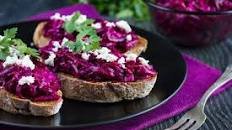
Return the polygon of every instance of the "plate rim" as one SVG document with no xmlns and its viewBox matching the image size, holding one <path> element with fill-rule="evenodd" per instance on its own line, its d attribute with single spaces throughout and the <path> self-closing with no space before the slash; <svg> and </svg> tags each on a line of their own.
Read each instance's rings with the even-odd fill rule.
<svg viewBox="0 0 232 130">
<path fill-rule="evenodd" d="M 0 120 L 0 124 L 12 127 L 16 127 L 33 128 L 56 129 L 73 128 L 77 128 L 92 127 L 96 126 L 109 124 L 116 123 L 120 121 L 121 121 L 133 118 L 151 111 L 152 110 L 157 108 L 166 103 L 174 96 L 175 96 L 177 92 L 181 89 L 186 80 L 187 76 L 187 73 L 188 67 L 185 60 L 184 59 L 183 55 L 181 53 L 173 44 L 166 40 L 171 48 L 175 50 L 178 54 L 182 60 L 185 68 L 185 74 L 183 79 L 181 83 L 175 91 L 168 97 L 159 103 L 147 109 L 140 112 L 116 119 L 114 119 L 106 121 L 101 121 L 94 123 L 90 123 L 75 125 L 68 125 L 52 126 L 48 126 L 32 125 L 16 123 L 13 123 L 5 121 Z M 40 22 L 45 20 L 33 20 L 25 21 L 23 20 L 18 22 L 2 25 L 0 27 L 8 26 L 17 24 L 21 24 L 29 22 Z M 149 31 L 147 31 L 143 29 L 133 26 L 130 27 L 137 29 L 142 30 L 147 33 L 149 33 L 153 35 L 155 35 L 155 34 Z M 161 37 L 164 41 L 165 39 Z"/>
</svg>

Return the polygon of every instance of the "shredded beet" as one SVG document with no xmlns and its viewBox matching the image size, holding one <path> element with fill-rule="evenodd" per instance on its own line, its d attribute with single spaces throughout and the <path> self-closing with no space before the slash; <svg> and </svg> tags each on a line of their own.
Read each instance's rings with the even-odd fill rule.
<svg viewBox="0 0 232 130">
<path fill-rule="evenodd" d="M 109 22 L 108 21 L 102 20 L 96 20 L 95 23 L 99 23 L 101 24 L 101 28 L 100 29 L 96 29 L 97 31 L 97 35 L 101 38 L 100 45 L 103 47 L 107 47 L 111 49 L 112 51 L 116 52 L 123 53 L 129 50 L 133 47 L 135 46 L 138 41 L 138 37 L 133 31 L 128 33 L 124 30 L 115 26 L 107 26 L 105 25 Z M 64 21 L 60 20 L 49 20 L 45 26 L 44 29 L 44 36 L 48 37 L 55 41 L 62 41 L 64 37 L 65 37 L 70 40 L 74 41 L 75 39 L 75 35 L 77 34 L 71 34 L 64 31 L 63 26 Z M 127 35 L 131 35 L 132 37 L 132 39 L 128 41 L 126 38 Z"/>
<path fill-rule="evenodd" d="M 89 60 L 86 60 L 81 57 L 81 54 L 77 53 L 70 52 L 67 48 L 61 48 L 55 53 L 56 57 L 54 61 L 54 67 L 51 67 L 57 72 L 62 72 L 73 75 L 75 77 L 86 80 L 91 81 L 106 81 L 125 82 L 129 82 L 146 79 L 153 77 L 156 73 L 152 66 L 148 65 L 144 65 L 139 62 L 139 60 L 126 62 L 125 67 L 126 65 L 126 69 L 123 68 L 117 61 L 111 62 L 107 62 L 103 60 L 99 59 L 96 59 L 96 57 L 94 54 L 90 54 Z M 43 59 L 47 59 L 52 49 L 52 41 L 50 41 L 48 46 L 45 47 L 40 49 L 41 54 L 43 58 Z M 117 54 L 120 58 L 124 56 L 121 54 Z"/>
<path fill-rule="evenodd" d="M 6 90 L 16 95 L 21 98 L 31 99 L 33 101 L 43 101 L 56 100 L 60 98 L 60 97 L 61 96 L 57 95 L 57 92 L 60 88 L 60 83 L 58 79 L 55 74 L 51 71 L 44 65 L 36 60 L 36 66 L 34 70 L 29 69 L 31 68 L 26 68 L 16 65 L 6 66 L 8 67 L 3 68 L 2 63 L 1 61 L 0 64 L 0 85 L 5 87 Z M 20 85 L 19 86 L 18 82 L 22 76 L 32 76 L 35 78 L 35 82 L 29 85 L 28 84 Z"/>
</svg>

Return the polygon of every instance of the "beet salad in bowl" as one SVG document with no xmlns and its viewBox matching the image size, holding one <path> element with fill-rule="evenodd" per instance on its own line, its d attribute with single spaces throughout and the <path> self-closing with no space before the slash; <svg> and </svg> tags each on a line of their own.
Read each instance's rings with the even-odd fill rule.
<svg viewBox="0 0 232 130">
<path fill-rule="evenodd" d="M 160 34 L 172 42 L 175 43 L 187 46 L 207 45 L 213 43 L 217 43 L 226 39 L 232 36 L 232 1 L 228 0 L 187 0 L 189 1 L 183 0 L 146 0 L 147 3 L 150 9 L 151 14 L 156 32 Z"/>
</svg>

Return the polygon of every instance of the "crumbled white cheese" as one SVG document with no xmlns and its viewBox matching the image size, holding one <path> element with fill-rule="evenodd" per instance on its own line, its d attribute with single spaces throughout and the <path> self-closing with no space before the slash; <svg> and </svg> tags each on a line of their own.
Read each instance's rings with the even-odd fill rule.
<svg viewBox="0 0 232 130">
<path fill-rule="evenodd" d="M 63 48 L 62 47 L 58 41 L 53 41 L 53 44 L 54 48 L 52 48 L 52 51 L 57 52 L 59 48 Z"/>
<path fill-rule="evenodd" d="M 5 67 L 9 65 L 16 64 L 18 60 L 18 56 L 16 55 L 12 55 L 14 56 L 7 56 L 5 62 L 3 62 L 3 67 Z"/>
<path fill-rule="evenodd" d="M 96 29 L 101 29 L 102 27 L 101 23 L 94 23 L 96 24 L 92 24 L 91 26 Z"/>
<path fill-rule="evenodd" d="M 141 57 L 138 58 L 138 59 L 140 62 L 141 63 L 144 65 L 148 65 L 149 61 L 150 60 L 147 60 Z"/>
<path fill-rule="evenodd" d="M 122 20 L 117 22 L 116 21 L 116 26 L 122 29 L 123 29 L 128 33 L 132 31 L 131 27 L 130 26 L 126 21 Z"/>
<path fill-rule="evenodd" d="M 51 52 L 50 53 L 50 54 L 48 58 L 44 61 L 45 64 L 50 66 L 54 66 L 54 60 L 56 57 L 55 53 Z"/>
<path fill-rule="evenodd" d="M 102 47 L 102 48 L 96 50 L 93 52 L 100 53 L 110 53 L 112 51 L 106 47 Z"/>
<path fill-rule="evenodd" d="M 123 67 L 121 68 L 126 68 L 125 63 L 126 63 L 126 59 L 123 57 L 121 57 L 118 61 L 118 63 Z"/>
<path fill-rule="evenodd" d="M 31 60 L 29 55 L 24 56 L 20 61 L 19 59 L 19 64 L 20 64 L 24 67 L 28 67 L 32 70 L 34 70 L 35 66 L 33 62 Z"/>
<path fill-rule="evenodd" d="M 136 61 L 137 55 L 132 53 L 127 54 L 125 55 L 126 57 L 126 61 Z"/>
<path fill-rule="evenodd" d="M 24 56 L 20 58 L 19 59 L 17 55 L 12 55 L 14 56 L 7 56 L 5 62 L 3 63 L 3 67 L 5 67 L 9 65 L 16 64 L 23 67 L 27 67 L 31 69 L 32 71 L 35 67 L 35 66 L 33 62 L 31 60 L 29 55 Z"/>
<path fill-rule="evenodd" d="M 61 43 L 62 48 L 64 45 L 65 47 L 65 43 L 69 41 L 66 37 L 64 37 Z"/>
<path fill-rule="evenodd" d="M 89 60 L 90 54 L 86 53 L 82 53 L 81 56 L 84 60 Z"/>
<path fill-rule="evenodd" d="M 29 85 L 34 83 L 35 79 L 33 76 L 22 76 L 22 77 L 18 82 L 19 85 L 24 85 L 25 84 Z"/>
<path fill-rule="evenodd" d="M 71 20 L 75 13 L 74 13 L 70 15 L 65 15 L 67 16 L 63 15 L 62 17 L 64 20 L 65 21 L 71 21 Z"/>
<path fill-rule="evenodd" d="M 114 22 L 107 22 L 106 25 L 106 27 L 115 27 L 116 26 Z"/>
<path fill-rule="evenodd" d="M 107 62 L 112 62 L 117 60 L 119 58 L 113 54 L 111 54 L 111 50 L 107 49 L 109 48 L 103 47 L 100 49 L 98 49 L 93 52 L 94 56 L 95 54 L 97 59 L 102 59 L 106 61 Z"/>
<path fill-rule="evenodd" d="M 56 13 L 49 18 L 52 20 L 64 20 L 61 15 L 60 13 Z"/>
<path fill-rule="evenodd" d="M 59 20 L 66 21 L 70 21 L 74 14 L 68 15 L 61 15 L 60 13 L 56 13 L 49 18 L 52 20 Z"/>
<path fill-rule="evenodd" d="M 78 25 L 79 25 L 86 21 L 87 20 L 87 16 L 85 15 L 80 15 L 76 21 L 74 22 Z"/>
<path fill-rule="evenodd" d="M 127 42 L 128 41 L 131 41 L 132 39 L 132 35 L 130 34 L 129 33 L 126 37 Z"/>
</svg>

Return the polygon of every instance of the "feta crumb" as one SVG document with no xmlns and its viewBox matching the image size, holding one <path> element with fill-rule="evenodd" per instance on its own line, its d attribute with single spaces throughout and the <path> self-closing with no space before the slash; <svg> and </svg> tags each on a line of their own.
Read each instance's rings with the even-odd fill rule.
<svg viewBox="0 0 232 130">
<path fill-rule="evenodd" d="M 48 58 L 44 61 L 45 64 L 50 66 L 54 66 L 54 60 L 56 57 L 55 53 L 51 52 L 50 53 L 50 54 Z"/>
<path fill-rule="evenodd" d="M 80 15 L 79 18 L 74 22 L 78 25 L 79 25 L 86 21 L 87 20 L 87 16 L 85 15 Z"/>
<path fill-rule="evenodd" d="M 56 13 L 49 18 L 52 20 L 63 20 L 63 19 L 60 13 Z"/>
<path fill-rule="evenodd" d="M 19 60 L 19 64 L 24 67 L 28 67 L 32 70 L 34 70 L 35 66 L 33 62 L 31 60 L 29 55 L 27 55 L 23 57 L 22 60 Z"/>
<path fill-rule="evenodd" d="M 123 29 L 128 33 L 132 31 L 132 30 L 129 24 L 127 24 L 129 23 L 123 20 L 120 21 L 116 22 L 116 26 L 122 29 Z"/>
<path fill-rule="evenodd" d="M 132 35 L 130 34 L 129 33 L 126 37 L 127 42 L 128 41 L 131 41 L 132 39 Z"/>
<path fill-rule="evenodd" d="M 52 20 L 59 20 L 66 21 L 70 21 L 74 14 L 68 15 L 61 15 L 60 13 L 56 13 L 49 18 Z"/>
<path fill-rule="evenodd" d="M 3 67 L 5 67 L 9 65 L 16 64 L 23 67 L 27 67 L 31 69 L 32 71 L 35 67 L 35 66 L 33 62 L 31 60 L 29 55 L 27 55 L 19 59 L 17 55 L 12 55 L 14 56 L 7 56 L 5 62 L 3 63 Z"/>
<path fill-rule="evenodd" d="M 102 48 L 95 50 L 95 52 L 100 53 L 110 53 L 112 51 L 106 47 L 102 47 Z"/>
<path fill-rule="evenodd" d="M 66 42 L 70 41 L 65 37 L 64 37 L 61 43 L 61 46 L 64 47 Z"/>
<path fill-rule="evenodd" d="M 119 58 L 113 54 L 109 53 L 112 51 L 108 49 L 109 48 L 103 47 L 100 49 L 96 50 L 93 52 L 92 53 L 97 56 L 95 57 L 98 59 L 102 59 L 106 61 L 107 62 L 112 62 L 117 60 Z"/>
<path fill-rule="evenodd" d="M 63 15 L 62 18 L 65 22 L 66 21 L 71 21 L 71 20 L 75 13 L 74 13 L 70 15 L 65 15 L 67 16 Z"/>
<path fill-rule="evenodd" d="M 19 85 L 24 85 L 25 84 L 29 85 L 34 83 L 35 79 L 33 76 L 22 76 L 22 77 L 18 82 Z"/>
<path fill-rule="evenodd" d="M 114 22 L 107 22 L 106 25 L 106 27 L 115 27 L 116 26 Z"/>
<path fill-rule="evenodd" d="M 137 55 L 136 55 L 132 53 L 128 54 L 126 54 L 126 61 L 136 61 Z"/>
<path fill-rule="evenodd" d="M 141 57 L 138 58 L 138 59 L 140 62 L 141 63 L 144 65 L 148 65 L 149 61 L 150 60 L 147 60 Z"/>
<path fill-rule="evenodd" d="M 53 41 L 53 44 L 54 48 L 52 48 L 52 51 L 57 52 L 59 48 L 63 48 L 62 47 L 58 41 Z"/>
<path fill-rule="evenodd" d="M 91 26 L 96 29 L 101 29 L 102 27 L 101 23 L 94 23 L 96 24 L 92 24 Z"/>
<path fill-rule="evenodd" d="M 3 62 L 3 67 L 5 67 L 9 65 L 16 64 L 18 60 L 18 56 L 16 55 L 12 55 L 14 56 L 7 56 L 5 62 Z"/>
<path fill-rule="evenodd" d="M 86 53 L 82 53 L 81 56 L 84 60 L 89 60 L 90 54 Z"/>
<path fill-rule="evenodd" d="M 121 57 L 118 61 L 118 63 L 123 67 L 121 68 L 126 68 L 125 63 L 126 63 L 126 59 L 123 57 Z"/>
</svg>

